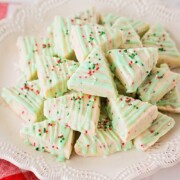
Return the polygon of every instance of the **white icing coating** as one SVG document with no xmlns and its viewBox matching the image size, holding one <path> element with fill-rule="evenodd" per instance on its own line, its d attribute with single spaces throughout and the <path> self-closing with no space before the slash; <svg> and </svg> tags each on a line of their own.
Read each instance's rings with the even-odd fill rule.
<svg viewBox="0 0 180 180">
<path fill-rule="evenodd" d="M 175 124 L 175 121 L 170 117 L 161 113 L 158 113 L 158 117 L 153 121 L 151 126 L 146 130 L 134 139 L 134 143 L 135 147 L 139 150 L 145 150 L 149 148 L 151 146 L 155 144 L 158 140 L 160 138 L 163 136 L 173 128 Z"/>
<path fill-rule="evenodd" d="M 116 152 L 121 151 L 126 151 L 132 148 L 132 141 L 126 142 L 128 143 L 123 143 L 119 136 L 112 128 L 112 123 L 109 118 L 105 114 L 101 112 L 100 118 L 98 124 L 96 135 L 91 135 L 81 134 L 75 145 L 75 152 L 79 155 L 87 157 L 88 156 L 104 156 L 109 155 Z"/>
<path fill-rule="evenodd" d="M 119 17 L 120 16 L 113 13 L 103 13 L 105 14 L 101 14 L 100 17 L 100 22 L 102 25 L 111 27 Z"/>
<path fill-rule="evenodd" d="M 120 30 L 123 32 L 122 40 L 122 44 L 120 48 L 135 48 L 142 47 L 142 44 L 139 36 L 131 25 L 127 18 L 123 17 L 119 17 L 115 22 L 112 27 Z"/>
<path fill-rule="evenodd" d="M 34 146 L 35 150 L 43 152 L 45 151 L 50 153 L 53 155 L 57 156 L 59 161 L 63 161 L 70 158 L 71 153 L 73 146 L 74 136 L 74 132 L 68 127 L 61 124 L 57 121 L 53 120 L 45 120 L 42 122 L 36 123 L 30 126 L 25 127 L 21 130 L 20 134 L 22 138 L 23 138 L 25 142 Z"/>
<path fill-rule="evenodd" d="M 132 92 L 136 92 L 137 89 L 145 79 L 155 65 L 156 65 L 158 57 L 158 53 L 156 48 L 136 48 L 132 49 L 120 49 L 110 50 L 107 54 L 107 58 L 111 65 L 111 68 L 113 72 L 114 72 L 116 76 L 122 83 L 126 88 L 128 93 Z"/>
<path fill-rule="evenodd" d="M 86 94 L 97 95 L 95 96 L 106 97 L 116 97 L 118 93 L 110 70 L 109 65 L 104 55 L 104 54 L 100 48 L 94 48 L 84 62 L 82 62 L 77 70 L 71 77 L 68 81 L 68 88 L 73 90 L 80 91 Z"/>
<path fill-rule="evenodd" d="M 162 67 L 160 68 L 154 68 L 145 80 L 138 89 L 138 93 L 141 100 L 142 99 L 144 101 L 149 102 L 153 104 L 156 104 L 157 100 L 158 101 L 166 94 L 177 85 L 178 74 L 171 71 L 166 68 Z"/>
<path fill-rule="evenodd" d="M 157 107 L 145 102 L 128 97 L 127 96 L 119 95 L 120 96 L 116 99 L 108 99 L 108 104 L 107 109 L 109 113 L 109 116 L 112 120 L 113 127 L 119 135 L 123 141 L 123 142 L 127 142 L 132 139 L 134 138 L 145 130 L 151 125 L 152 121 L 156 118 L 158 114 Z"/>
<path fill-rule="evenodd" d="M 78 92 L 73 92 L 66 95 L 62 96 L 58 98 L 50 99 L 46 100 L 44 104 L 44 115 L 49 119 L 55 119 L 59 120 L 61 124 L 66 124 L 64 125 L 69 126 L 74 130 L 79 131 L 86 134 L 95 134 L 96 129 L 99 118 L 100 112 L 100 101 L 99 97 L 88 95 Z"/>
<path fill-rule="evenodd" d="M 86 24 L 88 25 L 79 26 L 81 25 L 76 25 L 72 26 L 71 31 L 71 40 L 72 46 L 75 52 L 77 58 L 79 62 L 83 62 L 94 47 L 100 46 L 105 52 L 108 50 L 121 47 L 120 46 L 122 41 L 122 32 L 119 30 L 108 27 L 104 27 L 99 25 L 94 25 Z"/>
<path fill-rule="evenodd" d="M 158 109 L 162 111 L 165 111 L 175 113 L 180 113 L 180 92 L 178 88 L 179 87 L 175 87 L 165 95 L 162 99 L 157 102 Z"/>
<path fill-rule="evenodd" d="M 132 26 L 141 38 L 147 31 L 148 31 L 150 27 L 148 23 L 141 21 L 142 20 L 132 19 L 130 18 L 129 20 Z"/>
<path fill-rule="evenodd" d="M 38 52 L 38 48 L 37 39 L 36 41 L 35 37 L 24 37 L 20 36 L 17 41 L 17 45 L 20 57 L 20 68 L 24 75 L 26 80 L 32 80 L 37 79 L 37 74 L 36 67 L 35 56 Z"/>
<path fill-rule="evenodd" d="M 157 47 L 159 55 L 158 64 L 167 63 L 170 68 L 180 67 L 180 53 L 176 47 L 175 43 L 170 36 L 170 34 L 160 25 L 156 25 L 152 27 L 151 27 L 149 31 L 143 36 L 142 40 L 143 46 L 148 47 Z"/>
<path fill-rule="evenodd" d="M 70 40 L 70 36 L 71 26 L 77 24 L 82 25 L 83 23 L 84 22 L 79 19 L 73 19 L 66 17 L 56 16 L 54 19 L 52 27 L 53 38 L 54 42 L 55 50 L 58 56 L 62 58 L 73 59 L 75 58 L 74 51 L 71 44 Z"/>
<path fill-rule="evenodd" d="M 23 83 L 15 87 L 6 88 L 2 89 L 2 93 L 1 95 L 11 109 L 22 119 L 26 122 L 31 123 L 32 123 L 43 120 L 44 117 L 43 113 L 44 99 L 40 93 L 39 81 L 37 80 L 33 81 L 31 81 Z"/>
<path fill-rule="evenodd" d="M 51 56 L 36 56 L 37 66 L 37 71 L 40 84 L 42 92 L 45 98 L 48 98 L 57 97 L 64 94 L 67 90 L 67 82 L 68 80 L 74 72 L 75 72 L 79 65 L 79 63 L 77 62 L 64 59 L 49 57 Z"/>
</svg>

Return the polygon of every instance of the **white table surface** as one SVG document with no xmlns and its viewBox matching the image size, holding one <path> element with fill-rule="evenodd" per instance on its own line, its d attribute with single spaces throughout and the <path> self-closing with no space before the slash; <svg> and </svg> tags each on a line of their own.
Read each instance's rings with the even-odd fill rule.
<svg viewBox="0 0 180 180">
<path fill-rule="evenodd" d="M 143 179 L 144 180 L 180 180 L 180 163 L 178 164 L 177 165 L 173 167 L 160 170 L 158 172 L 151 176 Z M 163 1 L 165 3 L 169 6 L 174 7 L 180 9 L 180 0 L 160 0 L 158 1 Z M 0 0 L 0 2 L 7 2 L 20 3 L 24 2 L 22 3 L 32 3 L 36 1 L 37 0 Z M 9 15 L 7 16 L 11 16 L 13 12 L 16 7 L 11 7 L 10 12 L 9 10 Z"/>
</svg>

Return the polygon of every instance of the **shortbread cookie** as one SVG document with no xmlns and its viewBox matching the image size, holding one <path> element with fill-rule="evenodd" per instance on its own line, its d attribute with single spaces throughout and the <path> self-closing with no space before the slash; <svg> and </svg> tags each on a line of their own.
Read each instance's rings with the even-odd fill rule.
<svg viewBox="0 0 180 180">
<path fill-rule="evenodd" d="M 40 93 L 39 81 L 37 80 L 33 81 L 31 81 L 23 83 L 22 84 L 15 87 L 6 88 L 2 89 L 2 96 L 10 108 L 22 119 L 26 122 L 28 122 L 32 123 L 43 120 L 43 111 L 44 99 L 42 95 Z"/>
<path fill-rule="evenodd" d="M 81 12 L 75 16 L 75 19 L 80 19 L 85 23 L 87 23 L 98 24 L 99 20 L 99 15 L 94 7 L 90 9 L 88 9 L 86 10 Z"/>
<path fill-rule="evenodd" d="M 50 99 L 46 100 L 44 106 L 44 115 L 49 119 L 58 119 L 61 123 L 71 127 L 74 130 L 79 131 L 86 134 L 95 134 L 96 129 L 99 118 L 100 112 L 100 102 L 99 97 L 83 94 L 79 92 L 72 92 L 72 93 L 62 96 L 58 98 Z"/>
<path fill-rule="evenodd" d="M 136 92 L 132 93 L 127 93 L 127 91 L 123 84 L 122 84 L 120 80 L 115 77 L 114 80 L 115 83 L 119 94 L 121 95 L 130 96 L 128 97 L 133 97 L 133 99 L 136 95 Z"/>
<path fill-rule="evenodd" d="M 72 26 L 71 31 L 71 40 L 72 46 L 75 52 L 77 59 L 79 62 L 83 62 L 91 51 L 92 51 L 94 47 L 99 46 L 106 52 L 108 50 L 116 48 L 119 48 L 122 43 L 122 31 L 108 27 L 104 27 L 99 25 L 92 25 L 89 24 L 81 26 L 79 25 Z"/>
<path fill-rule="evenodd" d="M 128 93 L 132 92 L 136 92 L 137 89 L 140 85 L 145 79 L 155 65 L 156 65 L 158 57 L 158 53 L 156 48 L 137 48 L 133 49 L 117 49 L 108 51 L 107 56 L 107 58 L 110 63 L 114 68 L 114 72 L 116 76 L 122 83 L 126 88 Z"/>
<path fill-rule="evenodd" d="M 112 74 L 110 70 L 109 65 L 104 55 L 104 54 L 100 48 L 94 48 L 85 61 L 81 63 L 79 67 L 76 71 L 68 81 L 68 89 L 74 89 L 72 90 L 80 91 L 86 94 L 89 94 L 104 97 L 116 97 L 118 93 L 114 82 Z"/>
<path fill-rule="evenodd" d="M 108 99 L 108 104 L 107 109 L 109 113 L 109 116 L 112 120 L 113 127 L 114 129 L 119 135 L 123 141 L 123 142 L 127 142 L 133 139 L 149 127 L 154 119 L 156 119 L 156 118 L 158 114 L 157 107 L 148 103 L 137 100 L 127 96 L 119 95 L 120 96 L 116 99 Z"/>
<path fill-rule="evenodd" d="M 37 79 L 37 72 L 36 67 L 35 56 L 38 52 L 38 48 L 37 39 L 36 41 L 35 37 L 22 37 L 22 36 L 18 38 L 17 42 L 17 46 L 19 51 L 20 59 L 20 68 L 23 73 L 25 78 L 27 81 Z"/>
<path fill-rule="evenodd" d="M 170 92 L 169 92 L 160 100 L 157 102 L 158 109 L 162 111 L 165 111 L 175 113 L 180 113 L 180 91 L 178 87 L 173 88 Z"/>
<path fill-rule="evenodd" d="M 90 156 L 106 156 L 119 151 L 126 151 L 132 148 L 132 141 L 126 142 L 128 143 L 123 143 L 118 134 L 111 128 L 110 123 L 108 117 L 104 115 L 100 115 L 100 119 L 98 125 L 98 130 L 96 131 L 96 135 L 91 135 L 81 134 L 75 145 L 75 151 L 78 155 L 87 157 Z"/>
<path fill-rule="evenodd" d="M 147 149 L 156 143 L 160 137 L 161 138 L 163 136 L 173 128 L 175 124 L 175 121 L 170 117 L 161 113 L 158 113 L 158 117 L 153 121 L 151 126 L 146 130 L 134 139 L 134 143 L 135 147 L 139 150 L 145 150 Z"/>
<path fill-rule="evenodd" d="M 50 98 L 57 97 L 64 94 L 67 90 L 67 81 L 76 70 L 78 68 L 79 64 L 78 62 L 57 58 L 55 58 L 48 56 L 38 56 L 36 57 L 37 65 L 37 71 L 40 84 L 42 92 L 45 98 Z"/>
<path fill-rule="evenodd" d="M 157 26 L 153 26 L 142 38 L 143 46 L 148 47 L 150 46 L 159 48 L 158 49 L 159 55 L 158 64 L 167 63 L 170 68 L 173 68 L 180 67 L 180 53 L 176 47 L 175 43 L 174 42 L 171 38 L 168 32 L 160 25 L 155 25 Z"/>
<path fill-rule="evenodd" d="M 123 34 L 122 39 L 122 44 L 120 48 L 124 48 L 126 49 L 131 48 L 135 48 L 142 47 L 142 44 L 139 36 L 131 25 L 127 18 L 121 17 L 119 17 L 115 22 L 112 27 L 117 29 L 122 30 Z"/>
<path fill-rule="evenodd" d="M 51 120 L 44 120 L 43 122 L 39 122 L 29 126 L 23 128 L 20 133 L 25 142 L 34 146 L 35 150 L 44 152 L 45 151 L 50 153 L 53 155 L 57 156 L 59 161 L 63 161 L 70 158 L 71 152 L 73 147 L 74 139 L 74 132 L 67 126 L 60 124 L 60 122 L 56 120 L 57 121 Z"/>
<path fill-rule="evenodd" d="M 109 27 L 113 26 L 113 25 L 115 22 L 120 16 L 117 15 L 112 13 L 103 13 L 105 14 L 101 14 L 100 17 L 100 24 L 104 25 L 105 26 L 109 26 Z"/>
<path fill-rule="evenodd" d="M 166 94 L 176 86 L 178 77 L 178 74 L 171 71 L 166 68 L 160 67 L 162 68 L 154 68 L 145 80 L 138 89 L 138 93 L 141 100 L 155 104 Z"/>
<path fill-rule="evenodd" d="M 141 38 L 147 31 L 148 31 L 150 27 L 149 24 L 142 21 L 141 20 L 129 19 L 130 22 L 132 26 L 138 34 Z"/>
<path fill-rule="evenodd" d="M 60 58 L 74 59 L 75 57 L 74 51 L 71 44 L 70 39 L 71 26 L 77 24 L 81 25 L 84 23 L 79 19 L 64 18 L 60 16 L 56 16 L 54 19 L 53 24 L 53 35 L 55 50 L 57 54 L 57 56 L 62 57 Z"/>
</svg>

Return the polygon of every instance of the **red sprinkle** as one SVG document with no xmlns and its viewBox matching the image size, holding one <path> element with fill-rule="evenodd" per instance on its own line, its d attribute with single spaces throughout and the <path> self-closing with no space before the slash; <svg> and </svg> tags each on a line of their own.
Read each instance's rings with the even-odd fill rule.
<svg viewBox="0 0 180 180">
<path fill-rule="evenodd" d="M 42 44 L 42 47 L 45 48 L 46 48 L 46 44 Z"/>
<path fill-rule="evenodd" d="M 35 91 L 37 92 L 35 93 L 40 94 L 40 91 L 38 90 Z"/>
<path fill-rule="evenodd" d="M 155 130 L 150 130 L 151 133 L 155 132 L 153 131 Z"/>
</svg>

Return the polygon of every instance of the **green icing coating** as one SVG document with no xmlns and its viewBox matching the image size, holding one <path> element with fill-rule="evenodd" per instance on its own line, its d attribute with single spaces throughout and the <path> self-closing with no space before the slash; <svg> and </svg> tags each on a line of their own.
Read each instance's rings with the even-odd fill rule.
<svg viewBox="0 0 180 180">
<path fill-rule="evenodd" d="M 110 63 L 114 68 L 114 72 L 116 76 L 122 83 L 126 88 L 128 93 L 136 92 L 137 89 L 145 79 L 155 65 L 156 65 L 158 57 L 158 53 L 156 48 L 150 48 L 152 47 L 148 48 L 142 48 L 124 49 L 120 49 L 110 50 L 107 54 L 107 58 Z"/>
<path fill-rule="evenodd" d="M 92 52 L 89 55 L 84 62 L 82 62 L 77 70 L 71 77 L 68 81 L 68 88 L 83 92 L 83 93 L 88 94 L 104 97 L 116 97 L 118 93 L 110 70 L 109 65 L 104 55 L 104 54 L 100 48 L 94 48 Z"/>
<path fill-rule="evenodd" d="M 63 161 L 70 158 L 74 136 L 73 130 L 72 130 L 68 127 L 61 124 L 57 121 L 51 120 L 45 120 L 42 122 L 36 123 L 30 126 L 24 127 L 21 131 L 21 135 L 25 141 L 33 145 L 36 150 L 44 152 L 44 151 L 49 152 L 53 155 L 54 155 L 58 156 L 58 160 Z"/>
<path fill-rule="evenodd" d="M 141 134 L 135 138 L 134 143 L 136 148 L 138 149 L 145 150 L 157 142 L 159 138 L 166 134 L 169 131 L 174 127 L 175 123 L 175 121 L 170 117 L 161 113 L 159 113 L 157 119 L 153 121 L 151 126 Z"/>
<path fill-rule="evenodd" d="M 172 89 L 176 86 L 177 82 L 178 74 L 176 73 L 174 73 L 167 69 L 167 68 L 162 67 L 160 68 L 153 68 L 153 69 L 146 79 L 141 85 L 138 89 L 138 93 L 140 98 L 144 101 L 154 104 L 158 101 L 166 94 Z"/>
<path fill-rule="evenodd" d="M 33 123 L 34 122 L 41 121 L 43 118 L 43 111 L 44 99 L 40 93 L 39 83 L 36 79 L 36 81 L 32 81 L 28 82 L 27 81 L 23 84 L 21 84 L 15 87 L 5 88 L 2 90 L 2 94 L 1 95 L 3 98 L 7 103 L 15 112 L 19 117 L 27 122 Z"/>
<path fill-rule="evenodd" d="M 67 81 L 76 70 L 78 68 L 79 64 L 79 63 L 72 61 L 64 59 L 49 57 L 51 56 L 37 56 L 36 61 L 37 59 L 37 68 L 38 76 L 42 92 L 44 96 L 44 97 L 48 98 L 57 97 L 64 94 L 67 90 Z"/>
<path fill-rule="evenodd" d="M 21 69 L 24 75 L 26 80 L 32 80 L 37 79 L 37 74 L 36 67 L 35 56 L 38 52 L 38 45 L 36 40 L 35 37 L 19 37 L 17 42 L 18 50 L 19 48 L 20 59 L 20 63 Z"/>
<path fill-rule="evenodd" d="M 49 119 L 58 119 L 61 123 L 71 127 L 74 130 L 79 131 L 86 134 L 95 134 L 96 127 L 99 119 L 100 109 L 100 102 L 99 97 L 92 96 L 81 93 L 72 92 L 68 94 L 58 98 L 50 99 L 46 100 L 44 106 L 44 112 L 45 116 Z"/>
</svg>

